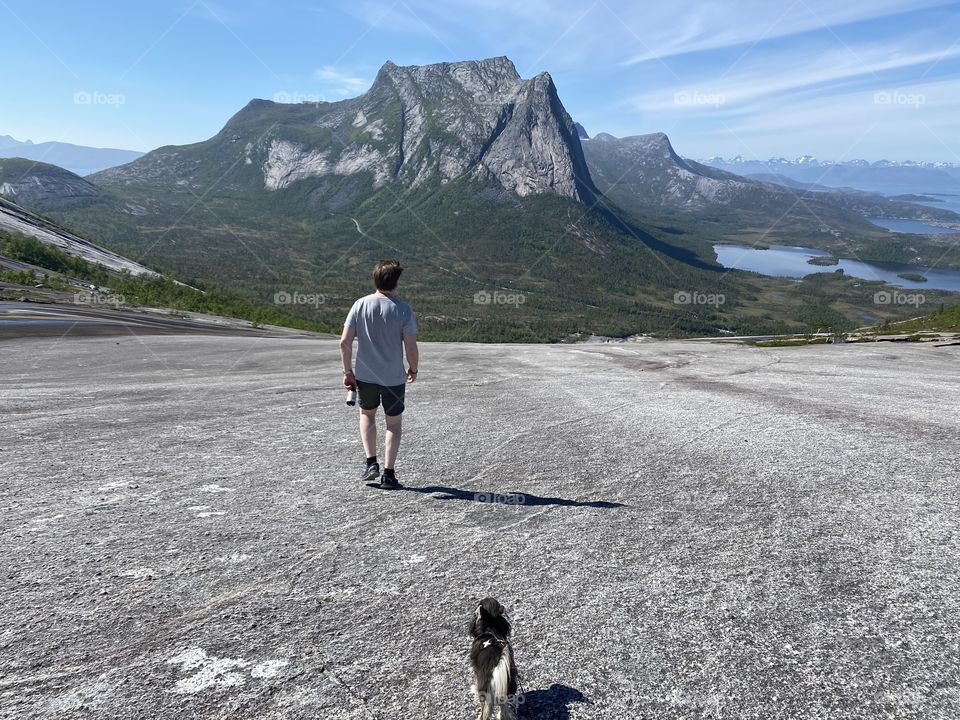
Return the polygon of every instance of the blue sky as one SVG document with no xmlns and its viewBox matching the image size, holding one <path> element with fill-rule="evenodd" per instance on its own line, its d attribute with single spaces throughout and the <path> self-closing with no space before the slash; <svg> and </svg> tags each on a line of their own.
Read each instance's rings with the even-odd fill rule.
<svg viewBox="0 0 960 720">
<path fill-rule="evenodd" d="M 0 41 L 4 50 L 4 81 L 0 87 L 0 132 L 20 139 L 51 140 L 143 150 L 207 139 L 250 99 L 335 100 L 363 93 L 384 61 L 418 64 L 508 55 L 524 78 L 549 70 L 569 112 L 592 133 L 606 131 L 619 136 L 664 130 L 682 155 L 701 158 L 713 155 L 755 157 L 814 155 L 822 159 L 960 160 L 960 2 L 893 0 L 839 3 L 834 0 L 728 0 L 724 2 L 584 0 L 368 0 L 312 2 L 293 0 L 186 0 L 70 3 L 35 0 L 0 0 Z"/>
</svg>

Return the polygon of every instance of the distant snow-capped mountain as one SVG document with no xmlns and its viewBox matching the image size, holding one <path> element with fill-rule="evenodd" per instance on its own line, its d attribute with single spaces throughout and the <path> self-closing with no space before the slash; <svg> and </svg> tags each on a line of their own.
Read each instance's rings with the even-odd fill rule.
<svg viewBox="0 0 960 720">
<path fill-rule="evenodd" d="M 873 162 L 861 159 L 841 161 L 819 160 L 811 155 L 804 155 L 792 160 L 781 157 L 773 157 L 767 160 L 750 160 L 739 156 L 729 159 L 717 156 L 701 160 L 703 164 L 740 175 L 761 175 L 773 173 L 797 182 L 841 188 L 845 187 L 891 195 L 907 193 L 960 194 L 960 163 L 945 162 L 901 161 L 880 160 Z"/>
<path fill-rule="evenodd" d="M 941 160 L 930 162 L 922 160 L 877 160 L 873 162 L 866 160 L 818 160 L 815 155 L 803 155 L 793 160 L 782 157 L 772 157 L 766 160 L 752 160 L 745 158 L 741 155 L 736 155 L 728 160 L 721 155 L 714 155 L 705 159 L 696 161 L 706 164 L 743 165 L 759 164 L 764 165 L 848 165 L 858 167 L 919 167 L 939 169 L 948 168 L 960 168 L 960 163 L 948 162 Z"/>
<path fill-rule="evenodd" d="M 803 155 L 792 160 L 782 157 L 772 157 L 766 160 L 756 160 L 743 158 L 740 154 L 727 160 L 721 156 L 713 156 L 697 161 L 702 163 L 716 166 L 721 165 L 795 165 L 844 166 L 867 167 L 918 167 L 936 169 L 960 169 L 960 163 L 941 161 L 891 161 L 883 159 L 872 162 L 862 159 L 855 159 L 843 161 L 819 160 L 814 155 Z"/>
</svg>

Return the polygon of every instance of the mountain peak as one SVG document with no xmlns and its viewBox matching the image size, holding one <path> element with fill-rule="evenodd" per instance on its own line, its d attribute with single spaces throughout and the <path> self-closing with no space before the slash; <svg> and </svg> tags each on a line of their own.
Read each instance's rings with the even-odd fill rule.
<svg viewBox="0 0 960 720">
<path fill-rule="evenodd" d="M 584 145 L 590 171 L 600 191 L 624 208 L 644 212 L 646 208 L 677 207 L 696 209 L 724 203 L 741 196 L 743 189 L 750 181 L 680 157 L 673 148 L 668 136 L 661 132 L 617 138 L 601 133 Z"/>
<path fill-rule="evenodd" d="M 239 154 L 244 172 L 256 172 L 265 191 L 281 190 L 297 182 L 316 186 L 311 202 L 321 204 L 333 177 L 355 176 L 357 183 L 370 183 L 374 192 L 389 182 L 398 182 L 412 188 L 442 185 L 462 177 L 498 185 L 519 195 L 552 194 L 586 201 L 595 193 L 584 158 L 577 129 L 562 104 L 551 76 L 545 72 L 523 80 L 508 57 L 501 56 L 479 60 L 404 66 L 385 61 L 369 91 L 359 96 L 332 103 L 281 104 L 254 100 L 232 118 L 214 140 L 183 148 L 164 148 L 118 174 L 110 181 L 123 182 L 129 177 L 154 177 L 175 157 L 186 172 L 195 167 L 210 172 L 216 162 L 227 172 Z M 195 157 L 210 152 L 204 163 Z"/>
<path fill-rule="evenodd" d="M 561 103 L 550 73 L 544 72 L 523 81 L 510 58 L 501 56 L 480 60 L 402 67 L 385 62 L 369 95 L 359 98 L 365 123 L 380 123 L 384 127 L 396 126 L 397 117 L 374 119 L 384 105 L 398 100 L 402 109 L 402 139 L 378 176 L 385 179 L 391 173 L 417 187 L 438 170 L 443 183 L 465 174 L 493 180 L 521 196 L 543 192 L 584 199 L 593 192 L 576 127 Z"/>
<path fill-rule="evenodd" d="M 637 146 L 659 151 L 670 154 L 674 153 L 672 146 L 668 137 L 664 132 L 655 132 L 647 134 L 628 136 L 618 139 L 619 142 L 628 146 Z M 607 137 L 611 140 L 617 139 L 610 136 Z M 598 134 L 597 138 L 601 137 Z"/>
<path fill-rule="evenodd" d="M 414 77 L 421 80 L 439 76 L 484 76 L 489 78 L 496 77 L 511 81 L 520 81 L 520 76 L 513 62 L 505 56 L 499 56 L 478 60 L 474 60 L 436 63 L 423 65 L 416 65 L 400 66 L 389 60 L 384 63 L 378 72 L 377 79 L 385 78 L 394 79 L 405 75 Z"/>
</svg>

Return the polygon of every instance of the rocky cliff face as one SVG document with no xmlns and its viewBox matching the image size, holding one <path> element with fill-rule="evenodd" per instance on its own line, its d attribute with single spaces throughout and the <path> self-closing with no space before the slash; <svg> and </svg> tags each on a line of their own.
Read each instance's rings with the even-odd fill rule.
<svg viewBox="0 0 960 720">
<path fill-rule="evenodd" d="M 593 189 L 575 125 L 561 103 L 551 77 L 545 72 L 529 80 L 522 80 L 510 60 L 503 57 L 486 60 L 403 67 L 387 62 L 380 70 L 370 90 L 360 97 L 335 103 L 284 104 L 255 100 L 235 116 L 218 136 L 200 145 L 160 149 L 129 165 L 99 173 L 94 180 L 104 185 L 162 181 L 163 175 L 178 175 L 188 185 L 205 170 L 230 169 L 228 162 L 259 175 L 260 188 L 269 192 L 279 191 L 301 181 L 332 176 L 365 176 L 375 189 L 394 181 L 413 187 L 443 184 L 464 176 L 494 182 L 521 196 L 546 193 L 582 200 L 592 197 Z"/>
</svg>

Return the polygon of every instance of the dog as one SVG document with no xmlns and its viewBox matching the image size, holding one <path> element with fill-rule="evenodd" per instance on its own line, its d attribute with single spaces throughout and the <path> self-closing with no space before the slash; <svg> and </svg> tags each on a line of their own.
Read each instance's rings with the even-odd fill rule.
<svg viewBox="0 0 960 720">
<path fill-rule="evenodd" d="M 515 664 L 512 646 L 510 642 L 511 625 L 503 604 L 491 597 L 487 597 L 478 604 L 469 627 L 469 632 L 473 639 L 470 653 L 470 657 L 474 678 L 472 690 L 481 706 L 478 720 L 513 720 L 515 716 L 512 705 L 512 697 L 516 694 L 519 678 Z"/>
</svg>

